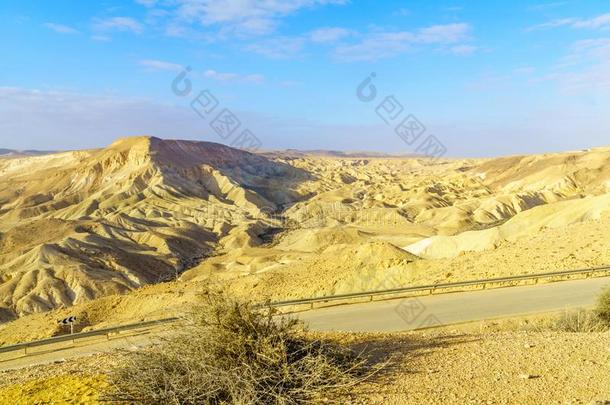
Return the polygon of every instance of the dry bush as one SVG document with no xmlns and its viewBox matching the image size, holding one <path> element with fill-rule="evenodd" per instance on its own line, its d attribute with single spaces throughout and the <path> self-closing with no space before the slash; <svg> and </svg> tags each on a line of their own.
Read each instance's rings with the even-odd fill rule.
<svg viewBox="0 0 610 405">
<path fill-rule="evenodd" d="M 273 318 L 271 312 L 254 310 L 251 305 L 235 301 L 222 294 L 205 293 L 203 304 L 186 319 L 186 325 L 159 345 L 130 355 L 124 363 L 109 375 L 113 389 L 108 395 L 108 400 L 152 404 L 299 404 L 317 402 L 333 402 L 327 398 L 331 393 L 341 393 L 358 382 L 363 375 L 364 361 L 348 349 L 326 341 L 309 339 L 299 327 L 296 320 Z"/>
<path fill-rule="evenodd" d="M 584 332 L 586 333 L 606 331 L 607 327 L 601 320 L 596 312 L 582 309 L 564 312 L 561 316 L 556 319 L 552 326 L 553 330 L 568 332 Z"/>
<path fill-rule="evenodd" d="M 596 310 L 596 313 L 600 320 L 610 329 L 610 287 L 602 293 L 598 299 Z"/>
</svg>

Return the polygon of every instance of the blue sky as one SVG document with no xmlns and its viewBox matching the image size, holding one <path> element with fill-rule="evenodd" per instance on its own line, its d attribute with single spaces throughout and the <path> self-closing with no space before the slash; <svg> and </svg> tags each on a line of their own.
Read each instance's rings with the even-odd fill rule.
<svg viewBox="0 0 610 405">
<path fill-rule="evenodd" d="M 190 102 L 201 90 L 207 90 L 260 140 L 263 148 L 370 150 L 405 153 L 414 149 L 394 133 L 395 123 L 386 124 L 375 111 L 387 95 L 399 102 L 405 115 L 411 114 L 445 145 L 451 156 L 487 156 L 575 149 L 610 144 L 610 5 L 607 1 L 513 0 L 492 1 L 220 0 L 28 1 L 6 0 L 0 8 L 0 49 L 4 56 L 0 61 L 0 147 L 23 149 L 66 149 L 104 146 L 121 136 L 145 134 L 168 138 L 224 141 L 208 126 L 213 117 L 202 118 L 190 108 Z M 364 103 L 356 95 L 357 86 L 374 71 L 378 98 Z M 187 65 L 193 93 L 182 97 L 172 93 L 172 81 Z"/>
</svg>

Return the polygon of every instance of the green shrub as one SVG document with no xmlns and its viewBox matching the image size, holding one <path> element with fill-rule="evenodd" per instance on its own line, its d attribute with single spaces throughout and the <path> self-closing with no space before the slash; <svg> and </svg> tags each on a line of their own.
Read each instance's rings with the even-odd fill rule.
<svg viewBox="0 0 610 405">
<path fill-rule="evenodd" d="M 221 294 L 208 293 L 204 297 L 205 302 L 185 320 L 186 325 L 159 345 L 129 355 L 124 363 L 110 374 L 112 390 L 108 396 L 108 400 L 153 404 L 299 404 L 326 401 L 330 393 L 344 391 L 355 384 L 362 374 L 363 361 L 350 350 L 332 343 L 308 338 L 299 327 L 297 321 L 284 318 L 274 318 L 270 311 L 256 311 L 248 304 L 235 301 Z"/>
</svg>

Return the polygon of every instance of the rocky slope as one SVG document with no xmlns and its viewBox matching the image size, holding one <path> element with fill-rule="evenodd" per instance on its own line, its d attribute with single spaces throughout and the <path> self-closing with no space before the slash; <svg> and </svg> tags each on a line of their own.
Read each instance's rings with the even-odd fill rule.
<svg viewBox="0 0 610 405">
<path fill-rule="evenodd" d="M 122 138 L 105 149 L 0 159 L 0 322 L 29 313 L 69 306 L 106 295 L 126 292 L 141 286 L 181 276 L 184 281 L 213 278 L 244 280 L 244 290 L 286 297 L 388 287 L 386 274 L 403 284 L 426 279 L 426 275 L 461 278 L 483 273 L 467 263 L 470 256 L 478 263 L 500 259 L 535 236 L 550 228 L 560 230 L 591 223 L 606 223 L 610 205 L 610 148 L 546 155 L 501 158 L 431 161 L 419 158 L 308 155 L 304 153 L 255 154 L 214 143 L 163 140 L 149 137 Z M 595 247 L 608 241 L 605 232 L 595 230 Z M 546 261 L 542 237 L 536 260 Z M 499 266 L 493 270 L 510 274 L 515 269 Z M 602 257 L 586 257 L 590 263 L 606 260 Z"/>
<path fill-rule="evenodd" d="M 235 226 L 252 231 L 252 238 L 265 229 L 266 212 L 299 198 L 290 185 L 307 178 L 307 174 L 287 165 L 270 161 L 266 158 L 213 143 L 172 141 L 141 137 L 123 139 L 102 150 L 71 152 L 38 157 L 0 160 L 0 319 L 77 303 L 103 295 L 121 292 L 170 278 L 214 251 Z M 216 211 L 223 212 L 223 217 L 209 214 Z"/>
</svg>

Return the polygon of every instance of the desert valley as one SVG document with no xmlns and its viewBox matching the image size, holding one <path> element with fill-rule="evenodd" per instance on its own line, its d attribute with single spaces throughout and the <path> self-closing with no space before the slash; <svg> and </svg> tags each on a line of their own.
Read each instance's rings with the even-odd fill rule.
<svg viewBox="0 0 610 405">
<path fill-rule="evenodd" d="M 46 1 L 4 2 L 0 10 L 0 214 L 0 405 L 370 405 L 472 404 L 531 405 L 610 405 L 610 74 L 610 9 L 605 1 L 543 0 L 476 2 L 449 0 L 162 0 Z"/>
<path fill-rule="evenodd" d="M 26 315 L 61 308 L 171 280 L 185 281 L 222 280 L 242 288 L 245 294 L 275 299 L 301 298 L 421 284 L 600 266 L 610 262 L 610 254 L 606 248 L 610 215 L 610 148 L 542 155 L 484 159 L 434 161 L 415 157 L 370 157 L 296 154 L 287 152 L 251 153 L 212 143 L 162 140 L 148 137 L 122 138 L 105 149 L 59 153 L 33 157 L 11 157 L 0 160 L 0 285 L 1 319 L 5 322 Z"/>
<path fill-rule="evenodd" d="M 25 155 L 15 151 L 0 159 L 0 316 L 0 342 L 5 345 L 66 334 L 66 329 L 56 321 L 70 315 L 77 316 L 76 331 L 90 331 L 105 327 L 179 316 L 196 303 L 201 290 L 213 286 L 230 292 L 231 296 L 257 303 L 564 270 L 594 268 L 610 264 L 610 147 L 540 155 L 477 159 L 433 159 L 415 156 L 383 156 L 361 153 L 277 151 L 251 152 L 214 143 L 160 139 L 152 137 L 123 137 L 104 149 Z M 433 398 L 428 383 L 400 375 L 372 383 L 373 394 L 361 394 L 372 403 L 399 403 Z M 462 340 L 455 367 L 463 368 L 471 350 L 503 352 L 496 346 L 542 340 L 554 347 L 563 337 L 534 334 L 498 324 L 483 339 L 486 349 Z M 440 335 L 409 335 L 408 343 L 398 344 L 399 335 L 378 335 L 382 350 L 421 350 L 431 340 L 447 342 L 465 336 L 441 329 Z M 603 340 L 585 335 L 556 352 L 559 360 L 541 359 L 555 376 L 569 351 L 590 346 L 603 350 Z M 67 391 L 97 398 L 106 386 L 103 377 L 59 381 Z M 395 384 L 416 385 L 413 396 L 376 394 Z M 45 369 L 35 368 L 13 381 L 49 381 Z M 354 342 L 369 341 L 370 335 L 338 335 L 337 339 Z M 9 384 L 3 395 L 33 395 Z M 556 392 L 558 396 L 584 389 L 569 384 Z M 78 361 L 59 374 L 87 367 L 88 360 Z M 446 383 L 450 394 L 462 390 L 459 380 Z M 102 357 L 95 369 L 116 361 L 116 357 Z M 507 353 L 496 361 L 492 367 L 512 367 L 501 364 L 511 356 Z M 495 399 L 511 398 L 510 390 L 500 389 Z M 59 392 L 50 387 L 38 389 L 52 398 Z M 532 398 L 528 389 L 517 394 L 526 402 Z M 469 390 L 468 395 L 483 399 L 487 393 Z M 449 394 L 440 390 L 434 400 L 445 401 Z M 595 368 L 584 372 L 599 375 Z"/>
<path fill-rule="evenodd" d="M 32 157 L 13 156 L 0 160 L 0 247 L 0 312 L 3 323 L 35 313 L 65 308 L 110 295 L 125 294 L 145 286 L 173 281 L 196 285 L 200 282 L 223 282 L 245 296 L 263 301 L 311 297 L 425 284 L 601 266 L 610 262 L 608 249 L 610 210 L 610 148 L 531 156 L 519 156 L 491 159 L 445 159 L 437 161 L 414 157 L 367 157 L 287 152 L 252 153 L 212 143 L 135 137 L 120 139 L 105 149 L 57 153 Z"/>
</svg>

